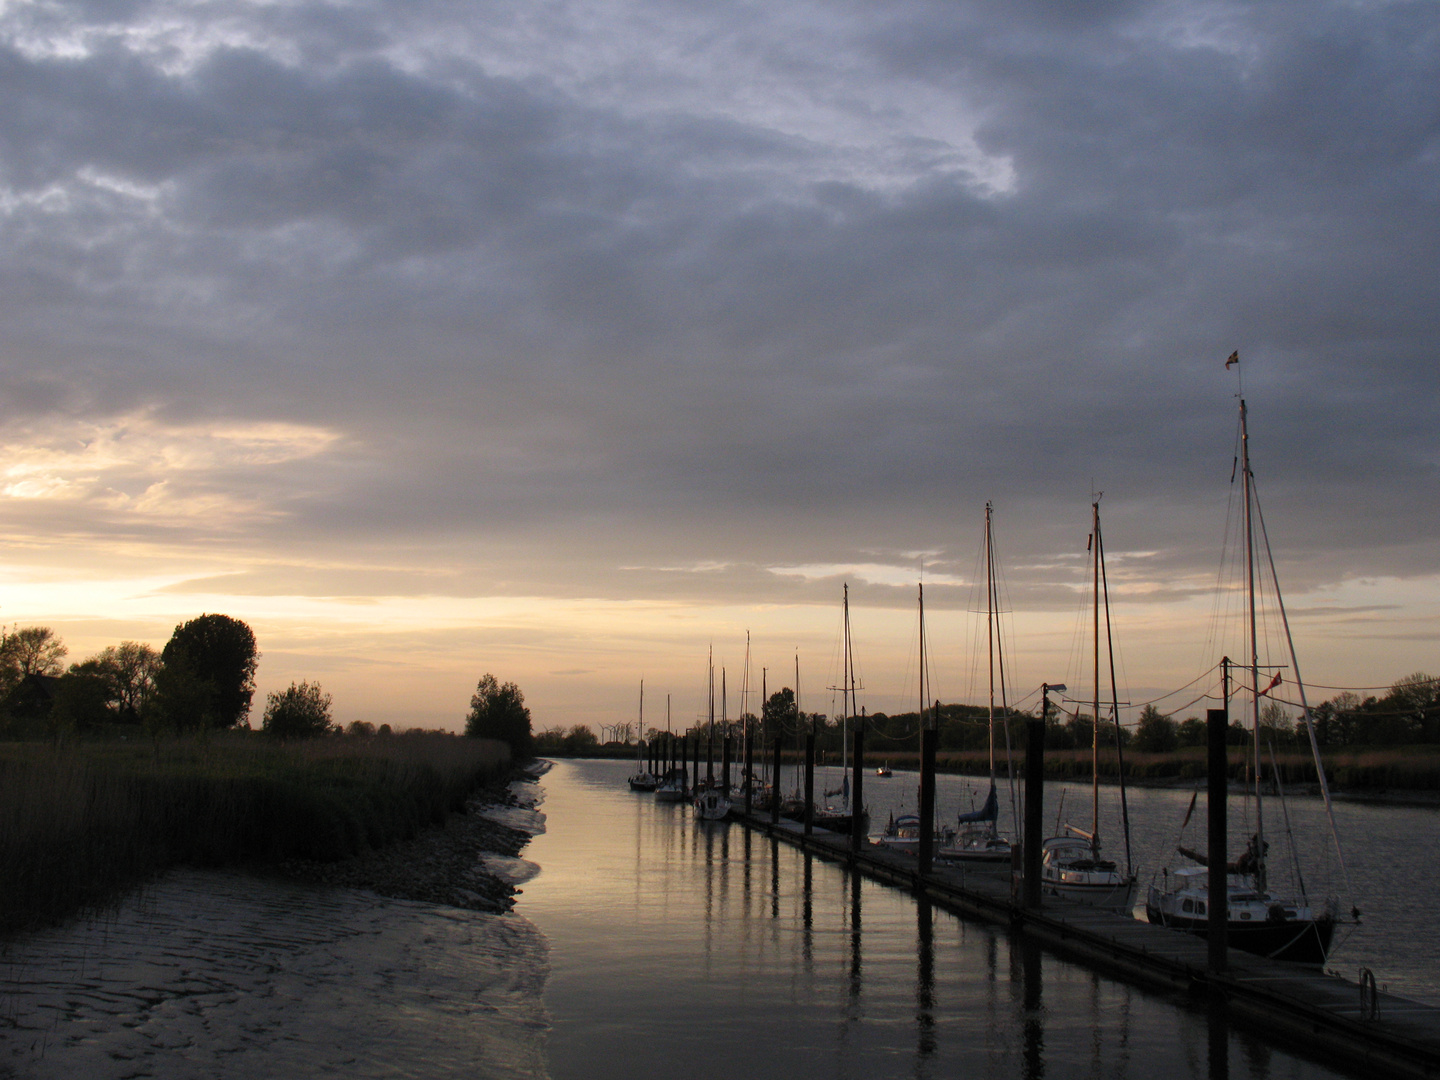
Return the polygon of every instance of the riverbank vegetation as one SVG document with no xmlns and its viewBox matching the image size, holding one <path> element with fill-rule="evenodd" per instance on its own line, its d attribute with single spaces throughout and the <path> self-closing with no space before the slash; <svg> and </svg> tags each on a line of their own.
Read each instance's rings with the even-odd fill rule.
<svg viewBox="0 0 1440 1080">
<path fill-rule="evenodd" d="M 500 742 L 439 733 L 340 736 L 285 742 L 241 731 L 165 739 L 0 743 L 0 933 L 11 933 L 102 907 L 123 891 L 168 866 L 270 863 L 286 859 L 335 860 L 409 836 L 460 808 L 475 785 L 500 775 L 510 762 L 510 747 Z"/>
<path fill-rule="evenodd" d="M 1311 709 L 1328 781 L 1337 788 L 1364 791 L 1384 789 L 1440 791 L 1440 679 L 1417 672 L 1395 682 L 1385 694 L 1363 698 L 1345 691 Z M 1205 775 L 1205 722 L 1199 715 L 1177 720 L 1149 704 L 1119 730 L 1108 720 L 1100 721 L 1101 777 L 1117 779 L 1122 755 L 1127 780 L 1162 783 L 1198 779 Z M 747 724 L 781 732 L 783 759 L 792 763 L 799 755 L 799 732 L 814 727 L 819 760 L 834 764 L 843 758 L 841 724 L 822 714 L 796 714 L 793 692 L 787 688 L 772 693 L 759 718 L 751 715 L 715 725 L 716 743 L 728 731 L 737 740 Z M 1318 785 L 1307 731 L 1292 708 L 1269 698 L 1260 712 L 1263 773 L 1269 775 L 1272 752 L 1281 784 Z M 939 708 L 939 769 L 978 776 L 988 772 L 989 748 L 988 708 L 944 703 Z M 1068 708 L 1053 702 L 1046 726 L 1046 776 L 1053 779 L 1089 777 L 1094 715 L 1082 707 Z M 879 712 L 866 717 L 867 755 L 905 769 L 918 764 L 918 712 L 889 715 Z M 635 754 L 634 745 L 619 738 L 603 742 L 585 725 L 545 729 L 535 737 L 535 752 L 556 756 L 625 757 Z M 997 757 L 1003 762 L 1007 740 L 1019 768 L 1031 715 L 1011 709 L 1002 711 L 997 729 Z M 1254 762 L 1246 758 L 1254 733 L 1236 718 L 1227 732 L 1231 779 L 1245 779 Z M 609 729 L 628 740 L 631 726 L 622 724 Z M 702 739 L 708 737 L 708 724 L 694 729 Z M 650 739 L 664 734 L 650 728 Z"/>
</svg>

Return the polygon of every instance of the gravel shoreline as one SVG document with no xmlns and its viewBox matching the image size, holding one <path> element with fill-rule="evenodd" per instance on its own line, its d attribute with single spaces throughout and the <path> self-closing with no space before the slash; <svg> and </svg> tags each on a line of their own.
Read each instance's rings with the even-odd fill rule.
<svg viewBox="0 0 1440 1080">
<path fill-rule="evenodd" d="M 426 828 L 413 838 L 330 864 L 305 860 L 287 860 L 270 869 L 280 877 L 317 884 L 362 889 L 393 898 L 442 904 L 482 912 L 503 913 L 513 908 L 514 897 L 521 890 L 486 867 L 487 855 L 516 857 L 532 838 L 532 834 L 491 819 L 486 815 L 495 808 L 528 807 L 511 789 L 512 780 L 535 780 L 535 775 L 520 772 L 505 780 L 478 790 L 468 798 L 463 812 L 450 815 L 443 825 Z"/>
</svg>

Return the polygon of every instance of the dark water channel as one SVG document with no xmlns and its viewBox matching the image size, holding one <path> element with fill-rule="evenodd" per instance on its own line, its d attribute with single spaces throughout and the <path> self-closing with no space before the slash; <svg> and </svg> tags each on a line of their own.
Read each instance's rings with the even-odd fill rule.
<svg viewBox="0 0 1440 1080">
<path fill-rule="evenodd" d="M 544 869 L 527 887 L 521 908 L 549 940 L 551 969 L 545 995 L 552 1026 L 547 1043 L 551 1074 L 559 1080 L 640 1076 L 824 1078 L 935 1077 L 1325 1077 L 1346 1075 L 1211 1018 L 1192 1004 L 1116 982 L 1027 945 L 1001 929 L 964 920 L 735 825 L 697 825 L 685 807 L 668 806 L 624 790 L 624 763 L 561 761 L 545 779 L 548 831 L 529 852 Z"/>
</svg>

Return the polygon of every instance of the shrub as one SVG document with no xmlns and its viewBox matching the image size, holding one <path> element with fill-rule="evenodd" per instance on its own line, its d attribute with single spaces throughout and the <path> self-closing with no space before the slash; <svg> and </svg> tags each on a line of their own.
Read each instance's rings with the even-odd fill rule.
<svg viewBox="0 0 1440 1080">
<path fill-rule="evenodd" d="M 508 744 L 517 755 L 528 754 L 531 748 L 531 712 L 524 704 L 524 695 L 513 682 L 500 684 L 493 674 L 486 673 L 478 682 L 476 691 L 472 696 L 464 734 L 473 737 L 497 739 Z"/>
<path fill-rule="evenodd" d="M 262 729 L 268 734 L 281 739 L 317 737 L 336 730 L 331 721 L 331 695 L 324 693 L 319 683 L 302 682 L 298 684 L 293 683 L 283 692 L 268 694 Z"/>
</svg>

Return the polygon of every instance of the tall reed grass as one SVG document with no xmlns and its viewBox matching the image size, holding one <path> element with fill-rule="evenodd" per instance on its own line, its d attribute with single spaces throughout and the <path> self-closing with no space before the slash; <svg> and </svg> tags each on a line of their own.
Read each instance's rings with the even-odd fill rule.
<svg viewBox="0 0 1440 1080">
<path fill-rule="evenodd" d="M 320 739 L 287 745 L 238 734 L 164 743 L 0 744 L 0 934 L 10 934 L 104 906 L 127 888 L 172 864 L 216 865 L 300 858 L 334 860 L 403 838 L 463 807 L 465 797 L 476 785 L 499 775 L 509 763 L 509 748 L 503 743 L 438 734 Z"/>
</svg>

